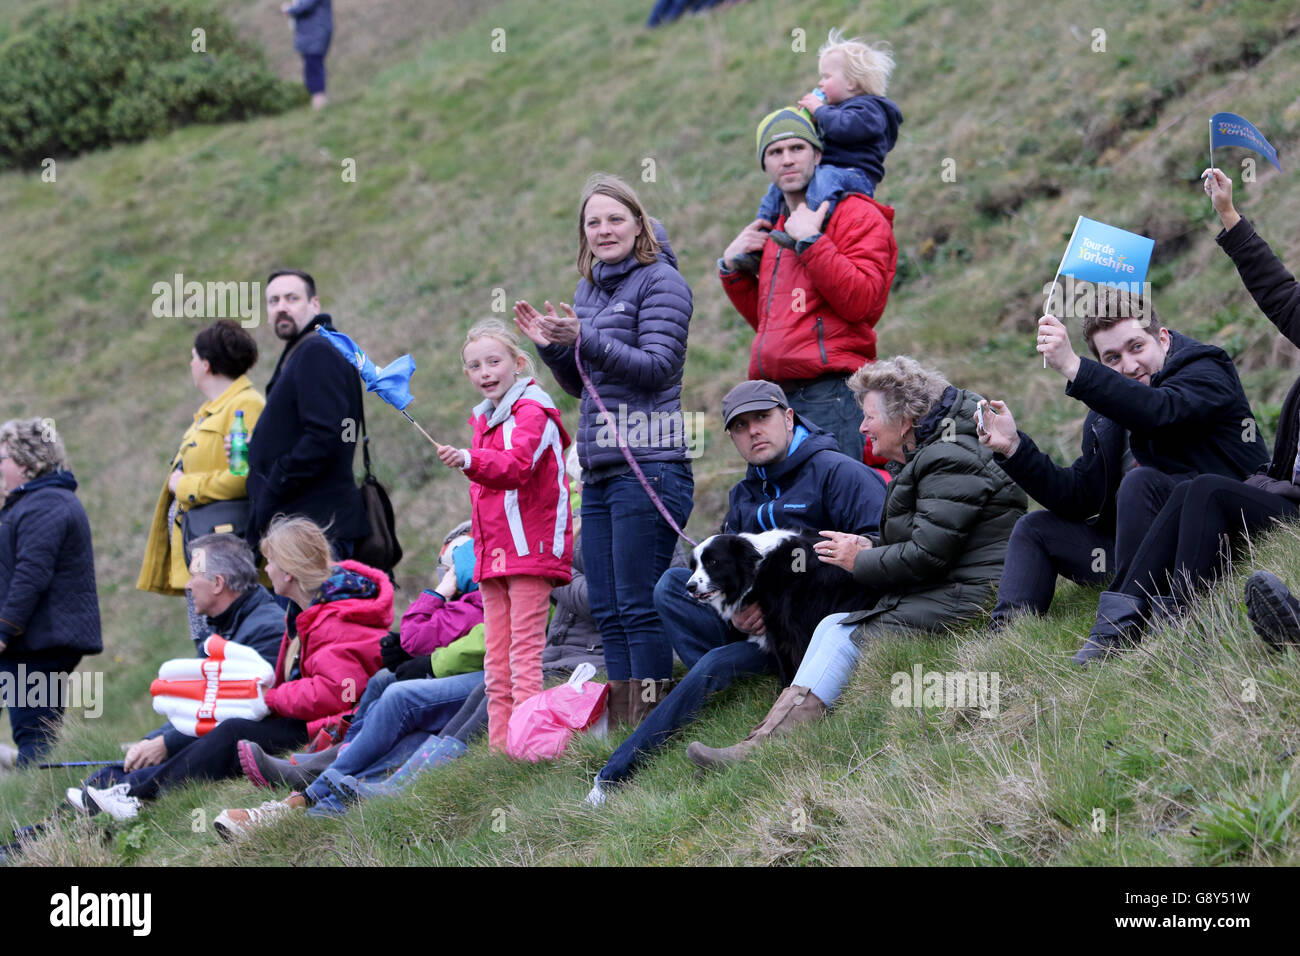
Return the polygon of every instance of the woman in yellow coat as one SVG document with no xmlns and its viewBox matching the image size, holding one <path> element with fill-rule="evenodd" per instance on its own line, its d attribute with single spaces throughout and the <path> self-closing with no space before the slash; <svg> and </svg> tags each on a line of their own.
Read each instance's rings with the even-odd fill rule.
<svg viewBox="0 0 1300 956">
<path fill-rule="evenodd" d="M 212 502 L 245 498 L 245 477 L 231 474 L 224 445 L 238 411 L 242 411 L 246 428 L 251 433 L 265 405 L 265 398 L 253 386 L 246 374 L 257 361 L 258 351 L 253 337 L 235 321 L 223 319 L 200 331 L 195 338 L 190 365 L 193 382 L 206 399 L 183 438 L 158 499 L 137 587 L 142 590 L 172 595 L 183 594 L 189 575 L 182 540 L 182 517 L 186 511 Z M 212 632 L 206 618 L 196 612 L 191 598 L 186 595 L 191 636 L 198 645 Z"/>
</svg>

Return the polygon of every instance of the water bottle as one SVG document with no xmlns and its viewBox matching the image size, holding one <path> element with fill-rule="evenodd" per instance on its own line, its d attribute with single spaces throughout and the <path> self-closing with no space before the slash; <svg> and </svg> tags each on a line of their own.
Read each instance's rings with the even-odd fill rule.
<svg viewBox="0 0 1300 956">
<path fill-rule="evenodd" d="M 242 409 L 235 412 L 235 419 L 230 432 L 230 473 L 237 476 L 246 476 L 248 472 L 248 432 L 244 421 Z"/>
<path fill-rule="evenodd" d="M 826 100 L 826 96 L 824 92 L 820 89 L 815 89 L 810 92 L 814 96 L 824 103 Z"/>
</svg>

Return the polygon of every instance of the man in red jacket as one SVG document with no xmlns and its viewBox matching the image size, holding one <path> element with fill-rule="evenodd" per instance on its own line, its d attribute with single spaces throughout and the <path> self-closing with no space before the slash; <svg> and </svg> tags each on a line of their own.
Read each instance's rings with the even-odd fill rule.
<svg viewBox="0 0 1300 956">
<path fill-rule="evenodd" d="M 858 430 L 862 415 L 847 385 L 848 376 L 876 357 L 874 327 L 884 310 L 896 270 L 897 248 L 892 229 L 893 210 L 861 194 L 846 194 L 831 212 L 829 201 L 812 210 L 805 204 L 805 191 L 821 155 L 821 139 L 804 111 L 786 107 L 767 116 L 758 127 L 758 156 L 763 169 L 783 193 L 785 209 L 776 223 L 755 219 L 732 241 L 719 261 L 720 279 L 732 303 L 757 333 L 751 353 L 748 378 L 772 380 L 781 386 L 796 413 L 833 434 L 842 452 L 878 465 L 884 461 L 864 451 L 864 438 Z M 794 249 L 782 248 L 769 234 L 775 228 L 795 241 Z M 746 258 L 762 253 L 757 273 L 742 271 Z"/>
</svg>

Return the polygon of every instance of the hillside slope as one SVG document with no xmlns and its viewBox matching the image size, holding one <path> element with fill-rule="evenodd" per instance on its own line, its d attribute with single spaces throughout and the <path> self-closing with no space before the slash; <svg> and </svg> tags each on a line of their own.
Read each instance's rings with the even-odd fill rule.
<svg viewBox="0 0 1300 956">
<path fill-rule="evenodd" d="M 832 25 L 891 40 L 899 63 L 890 92 L 907 117 L 877 198 L 895 207 L 901 275 L 879 329 L 881 355 L 913 353 L 964 386 L 1008 401 L 1041 444 L 1067 460 L 1077 447 L 1080 410 L 1036 363 L 1029 331 L 1077 214 L 1155 236 L 1156 305 L 1169 326 L 1229 348 L 1266 426 L 1296 371 L 1296 350 L 1279 342 L 1212 241 L 1216 225 L 1196 178 L 1207 161 L 1206 118 L 1221 108 L 1244 113 L 1289 157 L 1300 131 L 1300 17 L 1271 2 L 1041 4 L 996 0 L 976 13 L 941 3 L 754 2 L 645 32 L 645 4 L 574 0 L 432 5 L 446 16 L 421 18 L 422 4 L 377 0 L 362 6 L 331 57 L 332 107 L 239 125 L 186 129 L 161 140 L 59 163 L 54 184 L 32 169 L 0 178 L 0 318 L 8 341 L 0 362 L 8 416 L 53 416 L 62 430 L 94 529 L 107 651 L 86 665 L 103 670 L 109 692 L 104 718 L 69 730 L 59 752 L 70 759 L 109 754 L 153 724 L 144 690 L 160 659 L 186 651 L 183 605 L 133 590 L 148 520 L 166 461 L 198 402 L 184 367 L 198 320 L 154 318 L 152 284 L 173 278 L 259 282 L 272 265 L 302 265 L 317 275 L 324 307 L 381 362 L 409 350 L 417 359 L 414 416 L 443 441 L 461 436 L 472 395 L 458 369 L 462 331 L 500 302 L 572 299 L 575 201 L 586 174 L 601 168 L 635 181 L 650 211 L 665 223 L 697 299 L 682 404 L 711 423 L 690 529 L 715 527 L 739 467 L 714 417 L 722 393 L 744 375 L 751 332 L 722 296 L 712 262 L 750 215 L 765 183 L 752 154 L 756 120 L 813 85 L 817 46 Z M 1132 707 L 1136 685 L 1152 692 L 1181 665 L 1175 650 L 1082 679 L 1059 661 L 1083 627 L 1081 592 L 1071 608 L 996 645 L 973 634 L 952 645 L 906 642 L 874 653 L 816 759 L 794 762 L 786 750 L 728 781 L 690 783 L 672 755 L 647 773 L 638 798 L 595 825 L 569 811 L 606 746 L 587 740 L 553 774 L 475 757 L 425 802 L 266 844 L 267 859 L 441 859 L 814 860 L 950 858 L 919 835 L 941 831 L 963 846 L 973 806 L 1000 806 L 1002 834 L 1033 824 L 1025 845 L 976 840 L 977 861 L 1183 860 L 1177 841 L 1132 832 L 1113 846 L 1072 832 L 1104 797 L 1157 819 L 1156 785 L 1130 769 L 1120 790 L 1110 788 L 1088 733 L 1031 770 L 1005 733 L 1042 742 L 1063 732 L 1042 710 L 1055 694 L 1082 728 L 1096 718 L 1165 727 Z M 1165 703 L 1170 727 L 1201 714 L 1203 732 L 1252 749 L 1202 763 L 1133 758 L 1185 782 L 1180 807 L 1242 785 L 1278 786 L 1282 745 L 1268 735 L 1294 716 L 1295 668 L 1255 650 L 1226 590 L 1218 598 L 1223 649 Z M 463 482 L 440 467 L 402 418 L 373 402 L 369 416 L 380 475 L 391 487 L 408 556 L 398 577 L 408 597 L 427 582 L 448 517 L 468 507 Z M 919 660 L 1001 670 L 1022 706 L 1007 709 L 983 748 L 963 725 L 930 727 L 886 706 L 887 674 Z M 880 839 L 832 851 L 770 852 L 772 814 L 795 793 L 821 791 L 852 769 L 846 805 L 830 799 L 814 822 Z M 1255 183 L 1238 184 L 1238 204 L 1287 263 L 1300 263 L 1300 184 L 1261 163 Z M 184 823 L 190 809 L 252 796 L 229 784 L 175 795 L 150 816 L 147 860 L 227 858 Z M 0 818 L 33 819 L 57 804 L 66 774 L 0 779 Z M 1211 693 L 1242 667 L 1277 671 L 1269 712 L 1240 714 Z M 283 24 L 248 3 L 234 15 L 294 75 Z M 516 828 L 506 849 L 481 829 L 493 808 L 516 803 L 553 832 Z M 766 686 L 740 691 L 746 710 L 718 708 L 701 732 L 725 737 L 761 713 Z M 86 836 L 44 848 L 37 857 L 105 863 L 118 857 Z M 424 834 L 432 811 L 447 838 L 394 845 L 386 832 Z M 264 357 L 252 377 L 264 385 L 278 350 L 269 329 L 258 329 Z M 946 781 L 943 791 L 905 789 L 919 779 Z M 590 844 L 574 850 L 574 832 L 595 826 Z M 1244 154 L 1233 150 L 1219 164 L 1239 171 Z M 1093 52 L 1094 29 L 1106 30 L 1106 52 Z"/>
</svg>

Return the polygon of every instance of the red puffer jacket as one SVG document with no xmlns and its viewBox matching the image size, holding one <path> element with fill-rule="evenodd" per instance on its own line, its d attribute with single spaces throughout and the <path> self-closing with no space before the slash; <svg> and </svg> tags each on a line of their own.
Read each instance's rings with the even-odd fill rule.
<svg viewBox="0 0 1300 956">
<path fill-rule="evenodd" d="M 265 692 L 265 704 L 278 715 L 307 721 L 309 739 L 314 738 L 320 729 L 340 717 L 353 711 L 372 675 L 382 666 L 379 642 L 389 629 L 394 617 L 392 584 L 383 572 L 355 561 L 347 560 L 338 563 L 342 568 L 367 577 L 379 587 L 379 593 L 373 598 L 348 598 L 312 605 L 301 611 L 296 618 L 296 629 L 300 642 L 298 665 L 301 678 L 283 682 L 285 658 L 292 639 L 287 630 L 282 640 L 276 666 L 277 684 Z"/>
<path fill-rule="evenodd" d="M 562 457 L 571 440 L 563 426 L 560 413 L 544 390 L 531 378 L 515 383 L 496 406 L 486 399 L 472 411 L 473 440 L 466 475 L 471 480 L 472 532 L 476 557 L 476 580 L 516 575 L 540 576 L 565 584 L 571 580 L 572 551 L 572 517 L 569 505 L 568 477 Z"/>
<path fill-rule="evenodd" d="M 892 228 L 893 209 L 862 195 L 852 194 L 840 201 L 821 236 L 800 254 L 769 241 L 764 246 L 758 276 L 723 272 L 719 275 L 732 304 L 758 333 L 751 351 L 749 377 L 778 383 L 814 379 L 830 374 L 852 373 L 876 357 L 874 326 L 883 313 L 896 270 L 897 247 Z M 784 229 L 784 215 L 774 228 Z"/>
</svg>

